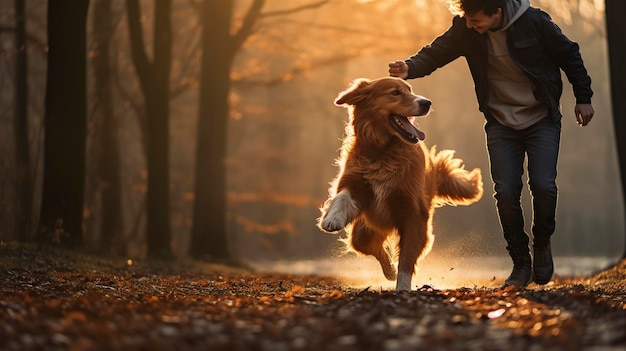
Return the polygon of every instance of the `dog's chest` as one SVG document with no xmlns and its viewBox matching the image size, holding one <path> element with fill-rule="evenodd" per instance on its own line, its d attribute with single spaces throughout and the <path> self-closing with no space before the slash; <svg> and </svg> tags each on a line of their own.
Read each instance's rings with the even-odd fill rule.
<svg viewBox="0 0 626 351">
<path fill-rule="evenodd" d="M 424 167 L 414 160 L 409 161 L 395 158 L 384 158 L 386 159 L 364 160 L 360 161 L 363 171 L 363 176 L 370 186 L 375 198 L 379 201 L 384 201 L 394 194 L 410 191 L 415 188 L 420 186 L 420 178 L 424 171 Z M 423 159 L 419 161 L 423 162 Z"/>
<path fill-rule="evenodd" d="M 360 176 L 366 183 L 376 208 L 386 207 L 387 202 L 395 203 L 400 198 L 409 197 L 420 192 L 419 189 L 424 187 L 424 183 L 426 168 L 427 152 L 422 142 L 414 146 L 407 146 L 402 143 L 398 145 L 388 145 L 383 148 L 367 148 L 361 145 L 356 145 L 346 160 L 345 169 L 351 169 L 350 173 Z"/>
</svg>

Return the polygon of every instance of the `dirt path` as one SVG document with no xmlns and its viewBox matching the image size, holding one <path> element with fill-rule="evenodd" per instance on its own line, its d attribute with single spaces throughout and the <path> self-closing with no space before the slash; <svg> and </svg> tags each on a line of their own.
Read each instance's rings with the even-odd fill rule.
<svg viewBox="0 0 626 351">
<path fill-rule="evenodd" d="M 524 290 L 475 288 L 436 290 L 426 286 L 409 293 L 349 289 L 333 279 L 311 276 L 292 276 L 273 274 L 256 274 L 223 266 L 200 264 L 141 264 L 102 259 L 54 250 L 20 246 L 0 243 L 0 350 L 358 350 L 626 350 L 626 262 L 592 277 L 558 281 L 545 287 L 531 286 Z"/>
</svg>

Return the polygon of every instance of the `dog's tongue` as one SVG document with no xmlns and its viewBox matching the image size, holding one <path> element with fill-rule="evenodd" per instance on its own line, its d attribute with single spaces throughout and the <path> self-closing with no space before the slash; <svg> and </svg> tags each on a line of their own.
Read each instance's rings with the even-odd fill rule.
<svg viewBox="0 0 626 351">
<path fill-rule="evenodd" d="M 408 118 L 400 118 L 401 123 L 402 122 L 403 126 L 406 131 L 416 135 L 418 139 L 423 141 L 425 138 L 425 133 L 416 127 L 410 122 Z"/>
<path fill-rule="evenodd" d="M 425 140 L 425 133 L 417 128 L 410 121 L 408 117 L 392 114 L 389 117 L 389 122 L 393 128 L 397 130 L 403 139 L 411 143 L 417 143 L 421 140 Z"/>
</svg>

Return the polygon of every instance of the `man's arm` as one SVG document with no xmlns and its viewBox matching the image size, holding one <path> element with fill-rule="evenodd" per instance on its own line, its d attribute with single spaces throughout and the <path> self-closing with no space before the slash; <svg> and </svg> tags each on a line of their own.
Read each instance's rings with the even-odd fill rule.
<svg viewBox="0 0 626 351">
<path fill-rule="evenodd" d="M 593 118 L 594 112 L 593 106 L 589 103 L 590 104 L 576 104 L 575 107 L 575 115 L 577 119 L 578 124 L 582 127 L 586 126 L 590 121 Z"/>
<path fill-rule="evenodd" d="M 544 17 L 541 23 L 541 38 L 544 49 L 554 63 L 560 67 L 566 75 L 573 89 L 577 104 L 590 104 L 593 93 L 591 86 L 591 80 L 585 67 L 580 52 L 579 45 L 575 42 L 571 41 L 551 19 L 547 14 L 543 13 Z"/>
<path fill-rule="evenodd" d="M 462 31 L 465 27 L 465 20 L 458 16 L 453 19 L 453 24 L 447 31 L 437 38 L 430 44 L 425 46 L 414 55 L 404 61 L 396 61 L 389 63 L 389 72 L 391 76 L 406 79 L 418 78 L 428 75 L 437 69 L 449 63 L 461 55 L 461 40 Z"/>
<path fill-rule="evenodd" d="M 409 68 L 407 64 L 403 61 L 399 60 L 395 61 L 388 64 L 389 68 L 389 72 L 390 76 L 399 78 L 403 79 L 407 79 Z"/>
<path fill-rule="evenodd" d="M 591 98 L 593 94 L 591 87 L 591 79 L 588 74 L 583 62 L 578 44 L 570 40 L 552 20 L 548 14 L 542 13 L 544 17 L 541 22 L 542 44 L 552 61 L 556 64 L 563 70 L 572 86 L 573 92 L 576 99 L 576 103 L 574 111 L 577 122 L 582 127 L 587 125 L 593 117 L 594 113 L 594 109 L 591 103 Z"/>
</svg>

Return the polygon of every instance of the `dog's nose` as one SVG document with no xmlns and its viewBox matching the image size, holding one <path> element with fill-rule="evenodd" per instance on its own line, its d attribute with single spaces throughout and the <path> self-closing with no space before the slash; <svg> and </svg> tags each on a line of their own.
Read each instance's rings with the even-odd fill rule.
<svg viewBox="0 0 626 351">
<path fill-rule="evenodd" d="M 430 108 L 431 104 L 432 104 L 430 100 L 426 99 L 421 99 L 420 98 L 419 103 L 420 108 L 427 110 Z"/>
</svg>

